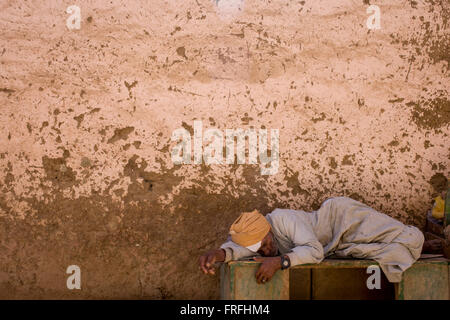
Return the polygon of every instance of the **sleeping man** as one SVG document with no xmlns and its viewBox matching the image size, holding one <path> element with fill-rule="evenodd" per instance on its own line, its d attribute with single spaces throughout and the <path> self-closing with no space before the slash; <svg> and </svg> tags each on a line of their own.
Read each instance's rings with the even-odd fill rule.
<svg viewBox="0 0 450 320">
<path fill-rule="evenodd" d="M 301 264 L 320 263 L 326 256 L 349 257 L 376 260 L 389 281 L 395 283 L 400 282 L 402 273 L 412 265 L 420 256 L 421 252 L 430 252 L 439 250 L 441 245 L 440 241 L 425 241 L 422 232 L 414 226 L 408 226 L 355 200 L 345 197 L 337 197 L 326 200 L 317 211 L 307 212 L 298 210 L 278 209 L 264 216 L 257 211 L 242 213 L 231 226 L 228 241 L 219 248 L 211 250 L 200 257 L 199 261 L 200 267 L 205 274 L 214 274 L 214 263 L 253 257 L 255 261 L 262 262 L 256 274 L 257 283 L 264 283 L 270 280 L 277 270 Z"/>
</svg>

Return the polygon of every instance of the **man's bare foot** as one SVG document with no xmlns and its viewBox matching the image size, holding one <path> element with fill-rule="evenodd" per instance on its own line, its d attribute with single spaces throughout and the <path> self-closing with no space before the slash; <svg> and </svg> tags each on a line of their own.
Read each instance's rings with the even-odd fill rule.
<svg viewBox="0 0 450 320">
<path fill-rule="evenodd" d="M 422 253 L 435 254 L 442 254 L 443 252 L 443 246 L 444 244 L 442 240 L 436 239 L 432 239 L 434 240 L 428 240 L 424 242 L 422 250 Z"/>
</svg>

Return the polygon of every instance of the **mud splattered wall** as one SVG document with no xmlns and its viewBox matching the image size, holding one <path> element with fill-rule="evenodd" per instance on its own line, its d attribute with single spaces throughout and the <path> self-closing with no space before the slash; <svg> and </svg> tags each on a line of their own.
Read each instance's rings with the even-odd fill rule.
<svg viewBox="0 0 450 320">
<path fill-rule="evenodd" d="M 31 1 L 7 0 L 0 3 L 0 298 L 218 298 L 218 277 L 204 277 L 197 268 L 197 255 L 225 240 L 228 226 L 241 211 L 257 208 L 266 214 L 277 207 L 315 210 L 326 197 L 341 195 L 352 196 L 402 221 L 422 227 L 433 195 L 445 185 L 450 169 L 449 119 L 449 1 L 266 1 L 248 0 L 229 10 L 218 1 L 202 0 L 170 1 Z M 194 164 L 174 165 L 170 154 L 176 143 L 170 137 L 180 127 L 192 134 L 195 120 L 202 121 L 203 129 L 279 129 L 279 167 L 275 175 L 261 175 L 260 164 Z M 82 290 L 67 290 L 67 266 L 81 266 Z M 381 29 L 369 30 L 366 25 L 368 5 L 377 4 L 381 11 Z M 81 29 L 68 30 L 66 8 L 75 4 L 81 8 Z"/>
</svg>

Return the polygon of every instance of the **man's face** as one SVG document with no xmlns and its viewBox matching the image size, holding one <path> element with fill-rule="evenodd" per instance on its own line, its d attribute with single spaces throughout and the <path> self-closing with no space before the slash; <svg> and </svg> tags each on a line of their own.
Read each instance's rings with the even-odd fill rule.
<svg viewBox="0 0 450 320">
<path fill-rule="evenodd" d="M 274 239 L 274 237 L 271 231 L 269 231 L 269 232 L 264 238 L 261 243 L 261 246 L 258 252 L 260 255 L 268 257 L 271 256 L 276 256 L 278 252 L 278 249 Z"/>
</svg>

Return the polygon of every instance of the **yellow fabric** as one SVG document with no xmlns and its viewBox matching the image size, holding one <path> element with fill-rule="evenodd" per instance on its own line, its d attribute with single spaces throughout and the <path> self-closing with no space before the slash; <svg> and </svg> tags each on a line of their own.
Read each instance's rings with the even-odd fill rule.
<svg viewBox="0 0 450 320">
<path fill-rule="evenodd" d="M 241 246 L 245 247 L 253 245 L 262 240 L 267 234 L 270 230 L 271 226 L 264 216 L 256 210 L 250 212 L 245 212 L 240 215 L 233 223 L 230 228 L 230 233 L 232 241 Z"/>
<path fill-rule="evenodd" d="M 445 201 L 441 198 L 443 197 L 439 196 L 435 198 L 435 203 L 432 210 L 432 216 L 437 219 L 443 219 L 444 217 L 444 213 Z"/>
</svg>

